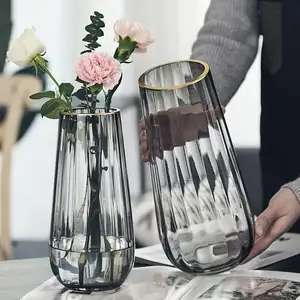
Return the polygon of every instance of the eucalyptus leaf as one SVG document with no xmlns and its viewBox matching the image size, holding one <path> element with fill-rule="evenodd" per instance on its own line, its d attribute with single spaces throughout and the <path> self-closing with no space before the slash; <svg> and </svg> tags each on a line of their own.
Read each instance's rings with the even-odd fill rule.
<svg viewBox="0 0 300 300">
<path fill-rule="evenodd" d="M 42 117 L 46 116 L 47 118 L 54 119 L 58 119 L 61 113 L 63 112 L 71 109 L 71 106 L 66 103 L 66 102 L 59 98 L 54 98 L 44 103 L 41 108 L 41 113 Z"/>
<path fill-rule="evenodd" d="M 34 100 L 38 99 L 47 98 L 54 98 L 55 96 L 55 92 L 53 91 L 44 91 L 46 92 L 42 92 L 36 93 L 30 96 L 30 99 L 34 99 Z"/>
<path fill-rule="evenodd" d="M 93 42 L 91 43 L 87 46 L 94 48 L 95 49 L 101 46 L 100 44 L 96 42 Z"/>
<path fill-rule="evenodd" d="M 97 41 L 98 37 L 93 35 L 94 34 L 88 34 L 85 36 L 86 37 L 82 39 L 82 41 L 89 42 L 93 42 Z"/>
<path fill-rule="evenodd" d="M 90 19 L 93 24 L 97 27 L 99 28 L 100 27 L 105 27 L 105 24 L 101 19 L 94 16 L 91 16 Z"/>
<path fill-rule="evenodd" d="M 86 26 L 85 29 L 87 32 L 94 34 L 97 30 L 98 29 L 94 24 L 90 24 Z"/>
<path fill-rule="evenodd" d="M 60 93 L 65 95 L 69 97 L 71 96 L 74 90 L 74 86 L 70 83 L 61 83 L 59 87 L 59 91 Z"/>
<path fill-rule="evenodd" d="M 95 25 L 91 24 L 89 26 L 88 24 L 85 28 L 85 30 L 91 34 L 96 35 L 94 36 L 100 37 L 104 35 L 103 31 L 99 28 L 98 29 Z"/>
<path fill-rule="evenodd" d="M 98 31 L 94 31 L 96 32 L 94 33 L 97 37 L 101 37 L 104 36 L 104 32 L 100 29 L 96 30 Z"/>
<path fill-rule="evenodd" d="M 88 44 L 84 46 L 90 50 L 91 53 L 94 49 L 90 44 Z"/>
<path fill-rule="evenodd" d="M 103 17 L 105 16 L 97 11 L 96 12 L 95 10 L 94 15 L 99 18 L 105 18 Z"/>
<path fill-rule="evenodd" d="M 101 20 L 99 20 L 98 24 L 97 22 L 97 27 L 100 28 L 104 28 L 105 27 L 105 23 Z"/>
<path fill-rule="evenodd" d="M 89 52 L 92 52 L 92 50 L 90 49 L 86 50 L 85 50 L 80 53 L 81 55 Z"/>
</svg>

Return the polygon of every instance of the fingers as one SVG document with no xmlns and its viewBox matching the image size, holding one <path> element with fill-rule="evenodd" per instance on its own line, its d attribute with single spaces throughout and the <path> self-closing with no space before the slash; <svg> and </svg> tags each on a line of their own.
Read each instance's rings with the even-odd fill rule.
<svg viewBox="0 0 300 300">
<path fill-rule="evenodd" d="M 145 163 L 149 161 L 149 150 L 147 138 L 145 130 L 142 130 L 140 134 L 139 142 L 139 146 L 140 148 L 142 161 Z M 141 125 L 141 123 L 139 124 Z M 139 127 L 141 128 L 141 126 Z"/>
<path fill-rule="evenodd" d="M 140 132 L 141 130 L 139 141 L 139 145 L 141 153 L 141 156 L 142 160 L 144 163 L 149 162 L 149 150 L 147 138 L 146 133 L 146 128 L 144 119 L 143 117 L 140 121 L 139 126 Z"/>
<path fill-rule="evenodd" d="M 142 153 L 148 151 L 146 150 L 150 150 L 148 148 L 148 144 L 147 140 L 146 133 L 145 131 L 142 131 L 140 135 L 139 143 L 140 149 Z"/>
<path fill-rule="evenodd" d="M 149 162 L 149 151 L 145 151 L 147 152 L 142 153 L 141 157 L 143 162 L 145 163 Z"/>
<path fill-rule="evenodd" d="M 265 235 L 258 237 L 255 241 L 254 246 L 250 254 L 247 259 L 244 263 L 245 263 L 249 261 L 266 250 L 266 249 L 270 247 L 270 245 L 289 229 L 290 225 L 290 223 L 287 217 L 284 217 L 277 219 L 273 224 L 269 231 L 265 233 Z"/>
<path fill-rule="evenodd" d="M 281 215 L 279 210 L 278 209 L 277 205 L 275 205 L 269 204 L 269 205 L 257 218 L 255 222 L 255 226 L 256 238 L 261 237 L 267 234 L 268 233 L 275 222 Z"/>
<path fill-rule="evenodd" d="M 144 119 L 141 119 L 139 125 L 140 131 L 141 131 L 139 140 L 139 144 L 141 152 L 142 161 L 145 162 L 149 162 L 150 160 L 150 150 L 148 138 L 146 132 L 146 128 L 145 124 Z M 163 153 L 161 149 L 160 145 L 157 139 L 153 138 L 151 140 L 151 152 L 153 157 L 157 157 L 161 159 L 163 158 Z"/>
<path fill-rule="evenodd" d="M 142 131 L 146 130 L 144 118 L 143 117 L 140 121 L 139 126 L 140 130 Z"/>
<path fill-rule="evenodd" d="M 272 201 L 269 206 L 262 214 L 257 217 L 255 224 L 255 228 L 256 234 L 254 246 L 250 254 L 247 258 L 243 263 L 245 263 L 249 261 L 264 251 L 277 239 L 291 227 L 294 222 L 293 216 L 284 214 L 276 202 L 277 201 Z"/>
<path fill-rule="evenodd" d="M 278 230 L 275 224 L 279 216 L 277 210 L 272 205 L 268 205 L 270 206 L 261 214 L 256 218 L 255 223 L 255 235 L 256 233 L 254 245 L 249 255 L 243 263 L 246 263 L 251 260 L 262 252 L 270 246 L 273 241 L 277 238 L 276 230 Z"/>
</svg>

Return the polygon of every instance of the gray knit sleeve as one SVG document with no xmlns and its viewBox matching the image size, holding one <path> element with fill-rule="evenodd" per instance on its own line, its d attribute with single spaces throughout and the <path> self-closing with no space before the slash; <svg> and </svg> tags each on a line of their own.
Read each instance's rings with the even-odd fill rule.
<svg viewBox="0 0 300 300">
<path fill-rule="evenodd" d="M 211 0 L 210 6 L 207 12 L 204 25 L 199 32 L 196 40 L 193 44 L 191 58 L 206 61 L 210 66 L 211 71 L 221 103 L 226 105 L 239 88 L 245 77 L 256 56 L 258 47 L 258 25 L 257 0 Z"/>
<path fill-rule="evenodd" d="M 282 186 L 282 188 L 289 188 L 295 195 L 300 202 L 300 177 L 295 180 L 288 183 Z"/>
</svg>

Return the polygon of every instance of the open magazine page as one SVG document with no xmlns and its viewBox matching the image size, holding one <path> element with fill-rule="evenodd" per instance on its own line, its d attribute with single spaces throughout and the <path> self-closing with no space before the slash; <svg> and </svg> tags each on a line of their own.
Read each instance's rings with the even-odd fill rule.
<svg viewBox="0 0 300 300">
<path fill-rule="evenodd" d="M 187 296 L 180 299 L 183 300 L 190 300 L 194 299 L 205 300 L 250 300 L 248 299 L 257 300 L 300 300 L 300 275 L 298 274 L 281 272 L 267 271 L 234 271 L 229 275 L 218 275 L 219 279 L 217 283 L 212 285 L 203 293 L 203 289 L 198 287 L 200 284 L 200 278 L 195 288 L 191 290 Z"/>
<path fill-rule="evenodd" d="M 182 296 L 194 286 L 194 275 L 184 273 L 176 269 L 168 267 L 160 267 L 156 266 L 152 267 L 137 268 L 133 269 L 127 280 L 125 282 L 120 288 L 103 292 L 96 292 L 89 294 L 80 294 L 66 289 L 53 277 L 22 298 L 21 300 L 39 300 L 43 299 L 52 300 L 86 300 L 90 299 L 113 300 L 140 300 L 141 298 L 144 300 L 161 300 L 166 299 L 172 294 L 178 293 Z M 217 283 L 219 279 L 215 279 L 211 276 L 206 276 L 208 281 L 209 281 L 207 286 Z M 205 284 L 202 286 L 204 287 L 203 292 L 205 291 Z"/>
<path fill-rule="evenodd" d="M 285 233 L 281 238 L 276 241 L 263 253 L 257 257 L 246 264 L 238 266 L 237 269 L 249 270 L 261 268 L 283 260 L 296 255 L 300 254 L 300 235 L 291 233 Z M 138 249 L 136 249 L 136 262 L 145 264 L 154 265 L 159 265 L 157 264 L 172 266 L 171 262 L 167 258 L 162 248 L 161 244 L 156 245 Z"/>
<path fill-rule="evenodd" d="M 198 276 L 194 276 L 169 267 L 156 266 L 134 269 L 125 283 L 119 289 L 103 292 L 96 292 L 89 294 L 79 294 L 68 290 L 58 283 L 53 277 L 20 300 L 38 300 L 42 299 L 53 300 L 86 300 L 90 299 L 113 300 L 196 300 L 207 300 L 211 299 L 218 300 L 283 300 L 300 300 L 300 274 L 266 271 L 238 271 L 236 270 L 218 275 Z"/>
</svg>

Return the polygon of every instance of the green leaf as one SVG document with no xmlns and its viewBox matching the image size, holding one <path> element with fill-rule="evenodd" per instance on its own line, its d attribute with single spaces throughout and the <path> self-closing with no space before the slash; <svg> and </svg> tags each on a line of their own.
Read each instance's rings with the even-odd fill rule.
<svg viewBox="0 0 300 300">
<path fill-rule="evenodd" d="M 80 103 L 78 106 L 78 107 L 87 108 L 88 107 L 86 103 Z"/>
<path fill-rule="evenodd" d="M 98 28 L 104 28 L 105 26 L 105 24 L 101 19 L 97 25 Z"/>
<path fill-rule="evenodd" d="M 116 50 L 115 50 L 113 58 L 118 59 L 119 51 L 119 50 L 117 47 Z"/>
<path fill-rule="evenodd" d="M 85 50 L 80 53 L 81 55 L 85 53 L 92 52 L 92 50 L 90 49 L 86 50 Z M 78 81 L 77 79 L 76 81 Z"/>
<path fill-rule="evenodd" d="M 120 38 L 119 43 L 118 51 L 117 56 L 118 54 L 117 59 L 121 62 L 127 61 L 135 49 L 136 47 L 136 42 L 131 40 L 129 37 L 125 37 L 124 39 Z"/>
<path fill-rule="evenodd" d="M 47 98 L 53 98 L 55 97 L 55 93 L 52 91 L 44 91 L 46 92 L 42 92 L 36 93 L 30 96 L 30 99 L 34 99 L 34 100 L 38 99 Z"/>
<path fill-rule="evenodd" d="M 97 11 L 96 12 L 95 10 L 94 15 L 99 18 L 105 18 L 103 17 L 105 16 Z"/>
<path fill-rule="evenodd" d="M 88 96 L 91 94 L 90 90 L 86 88 L 81 88 L 74 93 L 71 95 L 77 97 L 78 99 L 86 101 Z"/>
<path fill-rule="evenodd" d="M 91 16 L 90 19 L 94 25 L 98 28 L 102 28 L 105 27 L 105 24 L 101 19 L 94 16 Z"/>
<path fill-rule="evenodd" d="M 97 37 L 101 37 L 104 36 L 104 32 L 100 29 L 99 29 L 94 33 Z"/>
<path fill-rule="evenodd" d="M 47 118 L 54 119 L 58 119 L 61 113 L 63 112 L 71 109 L 71 106 L 66 103 L 66 102 L 59 98 L 54 98 L 44 103 L 41 108 L 41 113 L 42 117 L 46 116 Z"/>
<path fill-rule="evenodd" d="M 120 38 L 119 43 L 119 51 L 125 50 L 129 50 L 133 51 L 136 47 L 136 42 L 130 39 L 130 37 L 125 37 L 124 39 Z"/>
<path fill-rule="evenodd" d="M 75 80 L 80 83 L 84 84 L 87 83 L 82 80 L 77 76 Z"/>
<path fill-rule="evenodd" d="M 96 42 L 93 42 L 88 45 L 88 46 L 94 49 L 95 49 L 101 46 L 100 44 Z"/>
<path fill-rule="evenodd" d="M 94 34 L 95 30 L 96 32 L 98 28 L 93 24 L 90 24 L 86 26 L 85 29 L 87 32 Z"/>
<path fill-rule="evenodd" d="M 85 253 L 81 253 L 79 258 L 78 261 L 78 265 L 81 266 L 85 266 L 85 265 L 87 261 L 86 254 Z"/>
<path fill-rule="evenodd" d="M 122 52 L 120 51 L 117 58 L 119 62 L 123 63 L 128 60 L 132 53 L 131 51 L 127 50 L 123 50 Z"/>
<path fill-rule="evenodd" d="M 98 37 L 91 34 L 88 34 L 85 36 L 86 37 L 82 39 L 82 41 L 89 42 L 93 42 L 97 41 Z"/>
<path fill-rule="evenodd" d="M 70 83 L 61 83 L 59 87 L 59 91 L 60 93 L 65 95 L 69 97 L 71 96 L 74 90 L 74 86 Z"/>
<path fill-rule="evenodd" d="M 105 100 L 105 111 L 107 112 L 109 111 L 112 99 L 113 96 L 116 91 L 120 85 L 122 81 L 123 75 L 123 73 L 120 78 L 118 83 L 114 86 L 112 90 L 109 90 Z"/>
<path fill-rule="evenodd" d="M 95 25 L 91 24 L 89 26 L 88 24 L 85 28 L 85 30 L 91 34 L 96 35 L 94 36 L 100 37 L 104 35 L 103 31 L 99 28 L 98 29 Z"/>
<path fill-rule="evenodd" d="M 89 88 L 92 94 L 99 94 L 103 89 L 103 84 L 96 84 L 90 87 Z"/>
</svg>

